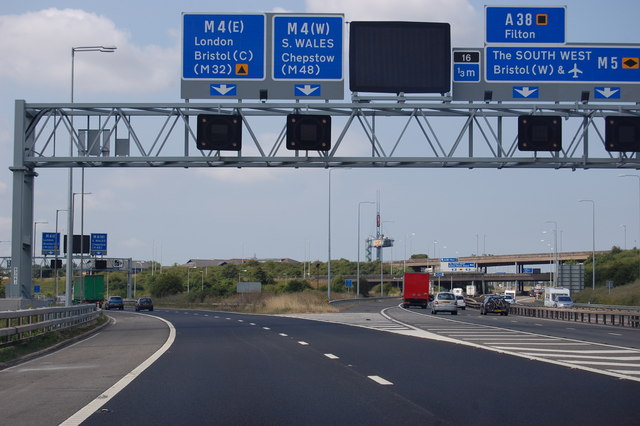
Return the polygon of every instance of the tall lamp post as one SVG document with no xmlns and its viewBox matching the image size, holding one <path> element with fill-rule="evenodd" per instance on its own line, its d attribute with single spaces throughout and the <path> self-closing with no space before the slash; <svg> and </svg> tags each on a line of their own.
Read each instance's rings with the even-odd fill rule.
<svg viewBox="0 0 640 426">
<path fill-rule="evenodd" d="M 57 245 L 54 249 L 54 253 L 55 259 L 54 263 L 55 269 L 55 296 L 56 301 L 59 293 L 58 284 L 59 280 L 58 271 L 59 271 L 58 264 L 58 259 L 60 252 L 60 241 L 58 231 L 59 216 L 59 212 L 64 211 L 69 211 L 66 209 L 56 209 L 56 219 L 55 232 L 57 241 Z"/>
<path fill-rule="evenodd" d="M 554 224 L 554 246 L 553 244 L 554 252 L 554 265 L 553 286 L 557 288 L 558 262 L 557 238 L 558 229 L 557 231 L 557 222 L 555 221 L 546 221 L 546 223 L 549 223 Z"/>
<path fill-rule="evenodd" d="M 328 176 L 328 251 L 327 274 L 327 293 L 328 301 L 332 300 L 331 299 L 331 172 L 335 169 L 329 169 Z M 348 167 L 343 169 L 349 169 Z"/>
<path fill-rule="evenodd" d="M 640 248 L 640 175 L 639 175 L 620 174 L 619 177 L 633 177 L 638 179 L 639 196 L 638 200 L 639 200 L 638 221 L 638 236 L 639 234 L 638 243 L 639 247 L 637 248 Z M 639 263 L 639 275 L 640 273 L 640 261 Z M 639 277 L 640 279 L 640 274 Z"/>
<path fill-rule="evenodd" d="M 588 202 L 592 203 L 592 258 L 593 264 L 592 269 L 593 267 L 592 276 L 593 280 L 592 285 L 593 290 L 595 290 L 596 275 L 595 246 L 595 200 L 579 200 L 579 202 Z"/>
<path fill-rule="evenodd" d="M 67 241 L 67 256 L 66 279 L 66 295 L 65 306 L 71 306 L 72 277 L 73 273 L 73 195 L 73 167 L 70 165 L 68 173 L 68 208 L 69 214 L 68 218 Z M 114 46 L 78 46 L 71 48 L 71 87 L 70 100 L 73 105 L 74 101 L 74 88 L 75 66 L 75 56 L 76 52 L 90 52 L 113 53 L 117 48 Z M 72 126 L 71 133 L 71 137 L 69 149 L 69 156 L 73 158 L 73 135 L 74 131 L 73 126 L 73 115 L 71 115 L 71 120 Z M 84 181 L 82 191 L 84 194 Z"/>
<path fill-rule="evenodd" d="M 361 219 L 360 210 L 362 204 L 375 204 L 375 202 L 369 201 L 360 201 L 358 204 L 358 211 L 357 244 L 357 265 L 356 288 L 356 298 L 359 297 L 360 291 L 360 233 L 360 223 Z"/>
</svg>

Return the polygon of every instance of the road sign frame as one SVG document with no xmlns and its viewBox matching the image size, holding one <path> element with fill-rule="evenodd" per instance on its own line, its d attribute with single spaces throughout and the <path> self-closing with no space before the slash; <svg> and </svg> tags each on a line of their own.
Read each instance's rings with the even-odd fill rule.
<svg viewBox="0 0 640 426">
<path fill-rule="evenodd" d="M 223 14 L 191 13 L 182 12 L 182 80 L 212 80 L 219 81 L 256 80 L 260 81 L 266 79 L 266 15 L 263 13 L 247 14 L 227 13 Z M 220 70 L 219 75 L 198 77 L 195 69 L 201 60 L 204 64 L 199 65 L 204 68 Z M 212 25 L 204 24 L 204 30 L 205 34 L 193 31 L 193 26 L 211 21 Z M 248 68 L 246 77 L 238 73 L 237 67 L 245 64 Z M 232 50 L 220 51 L 212 48 L 222 47 L 235 48 Z M 197 52 L 201 59 L 189 58 L 186 56 L 191 52 L 195 57 Z M 195 46 L 203 46 L 206 51 L 195 50 Z M 206 34 L 207 30 L 212 28 L 213 35 Z M 193 45 L 187 41 L 193 37 Z M 243 34 L 239 37 L 231 37 L 236 34 Z M 216 36 L 218 32 L 222 32 L 222 36 Z M 258 53 L 254 49 L 261 49 Z M 248 24 L 244 21 L 253 21 Z"/>
<path fill-rule="evenodd" d="M 227 99 L 253 99 L 263 101 L 275 99 L 316 100 L 327 100 L 334 99 L 345 100 L 344 83 L 344 14 L 305 14 L 295 13 L 229 14 L 198 14 L 212 16 L 246 16 L 259 15 L 265 17 L 265 33 L 263 37 L 264 47 L 264 60 L 265 74 L 263 79 L 258 80 L 246 78 L 239 79 L 227 78 L 181 78 L 181 87 L 180 96 L 184 99 L 213 99 L 218 100 Z M 273 57 L 274 53 L 273 38 L 273 25 L 275 17 L 288 17 L 286 16 L 301 17 L 327 17 L 339 19 L 341 23 L 342 38 L 340 43 L 339 67 L 341 71 L 341 78 L 320 80 L 316 78 L 278 79 L 273 79 Z M 305 85 L 321 85 L 319 90 L 305 90 Z M 183 64 L 184 60 L 184 33 L 183 35 Z M 232 90 L 227 90 L 232 86 Z"/>
<path fill-rule="evenodd" d="M 108 238 L 108 234 L 104 233 L 90 233 L 90 254 L 96 256 L 102 256 L 107 255 Z"/>
<path fill-rule="evenodd" d="M 566 44 L 566 6 L 485 6 L 485 43 L 514 44 Z M 527 17 L 547 16 L 546 24 L 540 24 Z M 511 26 L 505 22 L 508 14 L 513 14 Z M 549 21 L 553 21 L 550 25 Z"/>
<path fill-rule="evenodd" d="M 453 57 L 460 52 L 480 51 L 481 74 L 479 82 L 468 82 L 456 80 L 454 73 L 452 84 L 452 100 L 457 101 L 513 101 L 520 102 L 524 101 L 565 102 L 584 102 L 585 93 L 590 101 L 610 103 L 615 102 L 636 102 L 640 97 L 640 82 L 629 82 L 619 83 L 613 82 L 609 84 L 600 82 L 578 82 L 567 84 L 563 82 L 533 81 L 498 82 L 486 81 L 485 74 L 485 49 L 471 48 L 453 48 Z M 530 96 L 514 97 L 514 87 L 521 87 L 536 88 L 537 97 Z M 611 47 L 640 48 L 640 45 L 608 44 L 589 45 L 589 46 L 602 47 Z M 525 49 L 531 46 L 520 46 Z M 585 46 L 583 43 L 576 46 Z M 574 46 L 569 43 L 568 47 Z"/>
<path fill-rule="evenodd" d="M 272 38 L 271 77 L 276 81 L 316 82 L 321 81 L 344 81 L 344 17 L 340 15 L 274 14 L 272 18 L 272 24 L 271 28 Z M 287 49 L 298 52 L 296 56 L 302 56 L 308 59 L 321 57 L 325 55 L 311 54 L 306 47 L 283 46 L 289 43 L 288 38 L 284 38 L 285 34 L 281 34 L 280 21 L 287 23 L 287 29 L 291 23 L 297 25 L 293 20 L 301 20 L 303 24 L 317 24 L 311 26 L 311 32 L 307 27 L 307 32 L 315 37 L 307 40 L 313 40 L 313 44 L 325 44 L 331 53 L 337 57 L 337 67 L 321 67 L 330 70 L 314 77 L 307 74 L 296 77 L 289 77 L 283 76 L 282 68 L 285 64 L 284 57 Z M 325 20 L 329 34 L 318 34 L 318 30 L 323 23 L 319 20 Z M 318 75 L 321 65 L 317 64 L 312 64 L 318 66 Z M 318 39 L 318 35 L 328 37 Z M 332 75 L 325 75 L 328 71 Z M 334 42 L 339 37 L 338 43 Z M 334 35 L 337 30 L 338 34 Z"/>
</svg>

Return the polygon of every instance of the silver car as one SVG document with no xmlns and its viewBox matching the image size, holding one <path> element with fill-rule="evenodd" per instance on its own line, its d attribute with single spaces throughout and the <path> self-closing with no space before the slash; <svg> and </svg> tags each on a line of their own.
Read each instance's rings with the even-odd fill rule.
<svg viewBox="0 0 640 426">
<path fill-rule="evenodd" d="M 554 303 L 554 307 L 561 308 L 572 308 L 574 307 L 574 303 L 571 298 L 570 296 L 562 295 L 558 296 L 557 296 L 556 300 Z"/>
<path fill-rule="evenodd" d="M 435 295 L 433 302 L 430 303 L 432 308 L 431 313 L 436 314 L 439 312 L 449 312 L 453 315 L 457 315 L 458 311 L 457 299 L 455 294 L 448 292 L 440 292 Z"/>
</svg>

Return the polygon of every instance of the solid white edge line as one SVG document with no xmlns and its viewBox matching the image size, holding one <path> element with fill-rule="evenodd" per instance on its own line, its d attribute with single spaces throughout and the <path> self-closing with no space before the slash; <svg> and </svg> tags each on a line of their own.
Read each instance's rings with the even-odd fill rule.
<svg viewBox="0 0 640 426">
<path fill-rule="evenodd" d="M 374 376 L 367 376 L 368 378 L 381 385 L 393 385 L 393 383 L 382 378 L 383 377 L 372 375 Z"/>
<path fill-rule="evenodd" d="M 168 325 L 170 333 L 164 345 L 137 367 L 135 368 L 112 386 L 63 422 L 60 424 L 66 426 L 79 425 L 97 411 L 114 397 L 150 366 L 172 346 L 176 336 L 176 331 L 171 322 L 159 317 L 153 317 L 164 322 Z"/>
</svg>

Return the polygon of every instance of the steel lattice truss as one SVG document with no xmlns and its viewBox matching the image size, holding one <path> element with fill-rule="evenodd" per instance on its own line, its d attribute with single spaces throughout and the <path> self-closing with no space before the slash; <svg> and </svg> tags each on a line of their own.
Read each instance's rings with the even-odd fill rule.
<svg viewBox="0 0 640 426">
<path fill-rule="evenodd" d="M 423 101 L 400 97 L 391 97 L 385 100 L 375 99 L 346 103 L 276 103 L 270 102 L 256 103 L 98 104 L 31 104 L 16 100 L 16 155 L 24 154 L 16 163 L 28 169 L 43 167 L 350 167 L 376 168 L 385 167 L 426 168 L 571 168 L 639 169 L 640 161 L 637 153 L 609 153 L 604 148 L 604 117 L 614 115 L 640 115 L 640 107 L 635 104 L 550 104 L 454 103 L 447 101 Z M 333 138 L 331 151 L 290 151 L 285 148 L 286 115 L 292 113 L 327 114 L 333 117 Z M 243 122 L 243 147 L 241 151 L 199 151 L 196 147 L 196 116 L 203 113 L 218 114 L 241 114 Z M 519 152 L 517 145 L 517 116 L 524 115 L 558 115 L 563 117 L 563 149 L 559 152 Z M 116 143 L 126 146 L 126 152 L 118 152 Z"/>
</svg>

